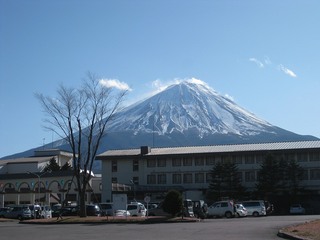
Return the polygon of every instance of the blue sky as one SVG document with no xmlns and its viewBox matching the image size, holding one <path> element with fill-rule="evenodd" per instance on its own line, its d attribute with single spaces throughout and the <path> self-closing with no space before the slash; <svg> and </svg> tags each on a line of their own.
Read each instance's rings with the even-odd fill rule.
<svg viewBox="0 0 320 240">
<path fill-rule="evenodd" d="M 236 103 L 274 125 L 299 134 L 320 136 L 320 111 L 319 104 L 320 76 L 319 72 L 320 60 L 320 1 L 289 0 L 243 1 L 200 0 L 64 0 L 0 0 L 0 157 L 20 152 L 56 140 L 56 136 L 44 130 L 43 123 L 44 114 L 38 101 L 33 94 L 37 92 L 54 97 L 59 84 L 63 83 L 67 86 L 78 86 L 89 71 L 106 80 L 113 79 L 132 88 L 126 99 L 131 102 L 177 79 L 197 78 L 203 81 L 220 93 L 232 97 Z"/>
</svg>

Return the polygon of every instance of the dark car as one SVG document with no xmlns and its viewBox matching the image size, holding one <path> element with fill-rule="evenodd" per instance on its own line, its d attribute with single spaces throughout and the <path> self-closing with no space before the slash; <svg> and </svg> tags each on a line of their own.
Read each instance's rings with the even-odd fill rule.
<svg viewBox="0 0 320 240">
<path fill-rule="evenodd" d="M 6 214 L 7 213 L 12 209 L 9 207 L 3 207 L 1 208 L 0 209 L 0 218 L 4 218 Z"/>
<path fill-rule="evenodd" d="M 59 205 L 54 205 L 52 208 L 52 217 L 65 216 L 78 216 L 79 210 L 78 206 L 66 206 L 62 207 L 59 203 Z"/>
<path fill-rule="evenodd" d="M 86 212 L 87 216 L 101 216 L 101 211 L 99 205 L 95 204 L 87 204 L 86 207 Z"/>
</svg>

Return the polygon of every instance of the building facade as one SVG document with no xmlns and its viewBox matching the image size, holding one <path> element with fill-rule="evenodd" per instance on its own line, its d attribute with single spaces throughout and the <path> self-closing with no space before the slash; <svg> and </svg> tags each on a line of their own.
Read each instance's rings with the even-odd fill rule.
<svg viewBox="0 0 320 240">
<path fill-rule="evenodd" d="M 39 203 L 43 205 L 52 205 L 58 203 L 67 202 L 74 203 L 78 202 L 79 197 L 77 191 L 76 180 L 73 176 L 73 170 L 63 171 L 44 172 L 43 170 L 53 158 L 60 167 L 68 163 L 72 168 L 72 154 L 68 152 L 62 151 L 55 149 L 46 149 L 48 150 L 35 151 L 34 156 L 30 157 L 13 159 L 1 160 L 0 163 L 0 206 L 2 207 L 11 204 L 28 204 Z M 87 190 L 87 202 L 100 202 L 101 198 L 101 175 L 95 175 L 91 180 Z"/>
<path fill-rule="evenodd" d="M 113 184 L 123 184 L 131 186 L 131 196 L 142 200 L 145 195 L 149 195 L 153 201 L 157 201 L 163 197 L 164 192 L 170 189 L 177 189 L 181 190 L 186 198 L 190 198 L 196 200 L 205 199 L 205 194 L 211 178 L 210 173 L 213 167 L 217 162 L 232 161 L 237 164 L 242 185 L 249 190 L 253 190 L 257 184 L 258 174 L 261 164 L 267 155 L 271 154 L 278 158 L 282 158 L 286 160 L 296 160 L 301 167 L 303 167 L 304 173 L 301 185 L 316 194 L 320 194 L 320 141 L 304 141 L 300 142 L 288 142 L 230 145 L 203 146 L 191 147 L 157 148 L 152 148 L 145 146 L 139 149 L 117 150 L 109 150 L 97 156 L 97 159 L 102 161 L 102 201 L 112 201 Z"/>
</svg>

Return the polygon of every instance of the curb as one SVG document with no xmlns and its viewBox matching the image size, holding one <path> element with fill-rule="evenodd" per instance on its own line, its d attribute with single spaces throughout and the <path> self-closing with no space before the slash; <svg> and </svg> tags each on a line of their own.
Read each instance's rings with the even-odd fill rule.
<svg viewBox="0 0 320 240">
<path fill-rule="evenodd" d="M 297 236 L 298 235 L 290 234 L 286 232 L 281 229 L 278 232 L 277 236 L 285 239 L 300 240 L 310 240 L 309 238 L 305 238 Z"/>
</svg>

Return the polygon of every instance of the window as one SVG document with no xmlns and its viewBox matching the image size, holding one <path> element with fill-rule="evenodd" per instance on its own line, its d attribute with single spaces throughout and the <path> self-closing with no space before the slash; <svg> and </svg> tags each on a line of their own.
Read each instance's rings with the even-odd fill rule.
<svg viewBox="0 0 320 240">
<path fill-rule="evenodd" d="M 215 157 L 213 156 L 207 156 L 206 159 L 206 165 L 214 165 L 215 163 Z"/>
<path fill-rule="evenodd" d="M 133 171 L 139 171 L 139 161 L 137 160 L 133 160 Z"/>
<path fill-rule="evenodd" d="M 193 181 L 192 177 L 192 173 L 187 173 L 183 174 L 183 183 L 192 183 L 192 179 Z"/>
<path fill-rule="evenodd" d="M 195 176 L 195 183 L 204 183 L 204 173 L 196 173 Z"/>
<path fill-rule="evenodd" d="M 166 184 L 166 174 L 158 174 L 158 184 Z"/>
<path fill-rule="evenodd" d="M 112 160 L 112 172 L 117 172 L 117 161 L 116 160 Z"/>
<path fill-rule="evenodd" d="M 166 159 L 164 158 L 158 158 L 157 161 L 157 166 L 160 167 L 166 167 Z"/>
<path fill-rule="evenodd" d="M 195 160 L 195 166 L 203 166 L 204 164 L 204 158 L 202 157 L 196 157 Z"/>
<path fill-rule="evenodd" d="M 156 175 L 147 175 L 147 184 L 156 184 Z"/>
<path fill-rule="evenodd" d="M 182 179 L 181 174 L 173 174 L 172 177 L 172 183 L 175 184 L 181 184 L 182 183 Z"/>
<path fill-rule="evenodd" d="M 248 182 L 254 182 L 255 180 L 255 172 L 253 171 L 246 171 L 245 174 L 245 181 Z"/>
<path fill-rule="evenodd" d="M 172 159 L 172 165 L 173 167 L 180 166 L 181 166 L 181 158 L 175 158 L 177 157 L 173 158 Z"/>
<path fill-rule="evenodd" d="M 112 177 L 111 181 L 113 182 L 111 183 L 117 183 L 117 177 Z"/>
<path fill-rule="evenodd" d="M 210 183 L 212 179 L 212 174 L 210 173 L 206 173 L 206 183 Z"/>
<path fill-rule="evenodd" d="M 156 167 L 156 160 L 154 159 L 147 159 L 147 167 Z"/>
<path fill-rule="evenodd" d="M 190 157 L 184 157 L 183 160 L 183 166 L 192 166 L 192 158 Z"/>
</svg>

